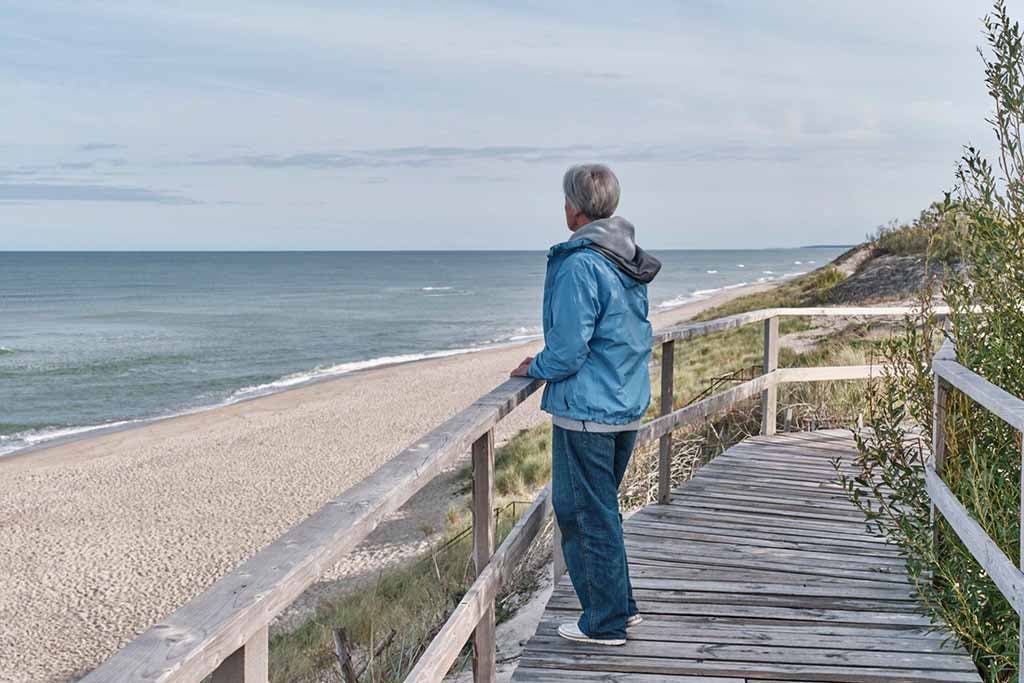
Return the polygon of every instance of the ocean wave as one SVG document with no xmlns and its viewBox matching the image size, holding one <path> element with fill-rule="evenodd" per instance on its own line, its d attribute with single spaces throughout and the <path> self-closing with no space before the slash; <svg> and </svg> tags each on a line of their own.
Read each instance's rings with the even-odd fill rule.
<svg viewBox="0 0 1024 683">
<path fill-rule="evenodd" d="M 795 271 L 797 272 L 784 273 L 782 277 L 785 278 L 789 278 L 796 277 L 801 275 L 806 274 L 807 271 Z"/>
<path fill-rule="evenodd" d="M 747 286 L 751 283 L 745 282 L 741 282 L 716 288 L 696 290 L 689 294 L 681 295 L 657 304 L 656 308 L 659 310 L 665 310 L 708 299 L 717 294 L 730 290 Z"/>
<path fill-rule="evenodd" d="M 744 268 L 746 267 L 745 264 L 737 264 L 737 267 L 740 268 Z"/>
<path fill-rule="evenodd" d="M 49 441 L 67 438 L 94 431 L 112 429 L 144 421 L 145 420 L 122 420 L 94 425 L 69 427 L 51 427 L 14 433 L 0 436 L 0 456 L 7 455 Z"/>
<path fill-rule="evenodd" d="M 720 271 L 716 270 L 706 270 L 706 273 L 709 274 L 716 274 Z"/>
<path fill-rule="evenodd" d="M 427 286 L 421 288 L 421 291 L 436 291 L 447 290 L 451 290 L 454 288 L 451 286 Z"/>
<path fill-rule="evenodd" d="M 402 364 L 421 360 L 459 355 L 481 351 L 489 347 L 468 347 L 423 353 L 417 353 L 386 356 L 359 361 L 347 362 L 288 375 L 267 383 L 241 388 L 232 394 L 226 403 L 232 403 L 237 401 L 267 394 L 330 377 L 340 376 L 361 370 L 370 369 L 387 365 Z"/>
<path fill-rule="evenodd" d="M 763 270 L 762 273 L 766 275 L 773 275 L 775 274 L 774 271 L 768 270 Z"/>
<path fill-rule="evenodd" d="M 11 355 L 15 354 L 16 350 L 12 348 L 4 346 L 0 346 L 0 356 Z"/>
</svg>

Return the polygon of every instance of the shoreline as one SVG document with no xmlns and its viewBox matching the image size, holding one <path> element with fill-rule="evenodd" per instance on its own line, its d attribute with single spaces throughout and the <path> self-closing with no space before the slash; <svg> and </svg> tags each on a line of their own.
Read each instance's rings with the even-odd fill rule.
<svg viewBox="0 0 1024 683">
<path fill-rule="evenodd" d="M 0 458 L 0 561 L 10 579 L 0 591 L 0 620 L 8 626 L 0 666 L 15 681 L 67 680 L 84 673 L 327 502 L 378 468 L 401 449 L 500 383 L 523 356 L 536 352 L 543 343 L 537 340 L 469 353 L 370 368 L 208 410 L 109 431 Z M 428 528 L 438 529 L 452 498 L 453 472 L 439 477 L 318 582 L 281 620 L 289 623 L 323 595 L 414 556 L 430 543 Z M 665 327 L 744 294 L 774 287 L 772 283 L 734 289 L 650 316 L 655 327 Z M 548 419 L 539 409 L 539 392 L 498 424 L 498 441 Z"/>
<path fill-rule="evenodd" d="M 512 340 L 471 347 L 427 351 L 338 363 L 330 367 L 361 366 L 335 372 L 318 368 L 283 376 L 256 387 L 242 387 L 220 402 L 197 406 L 170 413 L 136 418 L 126 418 L 102 424 L 47 428 L 60 432 L 71 432 L 42 438 L 35 442 L 7 452 L 0 450 L 0 463 L 25 457 L 51 449 L 118 432 L 145 428 L 161 423 L 215 411 L 243 403 L 262 399 L 321 383 L 357 376 L 370 371 L 477 353 L 483 353 L 536 343 L 542 340 L 542 333 L 520 340 Z M 681 315 L 692 316 L 707 308 L 748 292 L 766 289 L 787 279 L 780 279 L 738 283 L 711 290 L 698 290 L 680 303 L 668 306 L 663 302 L 649 314 L 649 319 L 656 330 L 665 319 L 676 319 Z M 305 379 L 289 383 L 289 378 L 301 374 L 310 375 Z"/>
</svg>

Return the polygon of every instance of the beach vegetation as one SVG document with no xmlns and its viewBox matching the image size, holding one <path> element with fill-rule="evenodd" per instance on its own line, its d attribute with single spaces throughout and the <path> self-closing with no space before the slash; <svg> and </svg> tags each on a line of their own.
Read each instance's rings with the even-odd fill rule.
<svg viewBox="0 0 1024 683">
<path fill-rule="evenodd" d="M 941 289 L 950 310 L 948 331 L 943 329 L 931 307 L 931 292 L 926 290 L 920 298 L 918 314 L 907 320 L 903 330 L 882 345 L 882 356 L 891 369 L 871 388 L 868 431 L 860 441 L 859 473 L 842 480 L 852 499 L 867 515 L 872 530 L 903 547 L 909 573 L 921 599 L 935 619 L 943 619 L 970 653 L 988 683 L 1017 680 L 1019 619 L 1013 608 L 939 515 L 937 544 L 932 542 L 929 502 L 921 468 L 932 444 L 933 379 L 929 363 L 938 343 L 948 334 L 956 344 L 958 362 L 1017 397 L 1024 397 L 1024 156 L 1020 134 L 1024 113 L 1024 66 L 1021 31 L 999 0 L 983 24 L 988 50 L 983 54 L 986 83 L 995 108 L 990 120 L 998 145 L 995 164 L 973 147 L 966 148 L 958 169 L 956 186 L 945 206 L 961 268 L 949 269 Z M 942 479 L 978 523 L 1008 557 L 1016 559 L 1020 551 L 1020 508 L 1021 436 L 999 418 L 958 391 L 949 392 L 944 432 L 946 451 Z M 906 439 L 907 425 L 915 427 L 916 438 Z M 940 259 L 946 246 L 937 240 L 938 250 Z"/>
<path fill-rule="evenodd" d="M 966 216 L 963 212 L 955 210 L 947 201 L 933 203 L 920 212 L 919 216 L 910 222 L 901 223 L 894 221 L 880 227 L 868 238 L 878 253 L 905 256 L 927 257 L 937 263 L 954 264 L 960 260 L 961 234 L 967 225 Z"/>
</svg>

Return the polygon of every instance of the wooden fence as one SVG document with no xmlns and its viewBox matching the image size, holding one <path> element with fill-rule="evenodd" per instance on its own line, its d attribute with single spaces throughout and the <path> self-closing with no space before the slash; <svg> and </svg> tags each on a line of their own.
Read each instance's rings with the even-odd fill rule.
<svg viewBox="0 0 1024 683">
<path fill-rule="evenodd" d="M 1021 618 L 1019 649 L 1020 661 L 1024 663 L 1024 573 L 1005 555 L 941 479 L 945 459 L 947 398 L 950 389 L 956 389 L 1024 435 L 1024 400 L 1010 394 L 957 362 L 955 346 L 947 340 L 933 360 L 933 371 L 935 378 L 933 406 L 933 435 L 932 452 L 925 464 L 925 483 L 932 505 L 932 524 L 937 549 L 938 545 L 938 527 L 935 514 L 940 513 L 974 558 L 993 581 Z M 1021 543 L 1020 560 L 1024 568 L 1024 543 Z M 1024 476 L 1019 484 L 1024 493 Z M 1024 522 L 1024 495 L 1021 513 Z M 1024 672 L 1018 680 L 1024 681 Z"/>
<path fill-rule="evenodd" d="M 550 516 L 550 488 L 546 487 L 495 551 L 494 493 L 494 426 L 544 384 L 537 379 L 511 378 L 402 451 L 372 474 L 328 503 L 109 658 L 82 680 L 85 683 L 137 682 L 199 682 L 211 673 L 214 683 L 263 683 L 268 680 L 268 624 L 334 563 L 363 540 L 389 515 L 469 450 L 472 454 L 473 560 L 475 561 L 476 580 L 406 679 L 407 683 L 440 682 L 464 646 L 472 638 L 474 681 L 491 683 L 495 678 L 495 597 Z M 669 502 L 672 432 L 704 420 L 760 393 L 763 404 L 762 434 L 775 433 L 777 387 L 783 383 L 871 378 L 878 368 L 865 366 L 778 369 L 779 318 L 793 316 L 861 317 L 904 316 L 912 312 L 908 307 L 770 308 L 656 331 L 654 343 L 662 345 L 660 416 L 643 425 L 638 434 L 637 446 L 659 439 L 659 502 Z M 673 403 L 675 342 L 764 322 L 764 374 L 675 411 Z M 1001 553 L 993 563 L 1020 611 L 1022 578 Z M 1014 412 L 1002 412 L 1024 429 L 1024 407 L 1011 406 Z M 555 525 L 555 576 L 560 576 L 564 569 Z M 954 503 L 937 503 L 944 515 Z M 992 401 L 1010 411 L 1008 400 Z M 932 469 L 930 488 L 939 480 Z"/>
</svg>

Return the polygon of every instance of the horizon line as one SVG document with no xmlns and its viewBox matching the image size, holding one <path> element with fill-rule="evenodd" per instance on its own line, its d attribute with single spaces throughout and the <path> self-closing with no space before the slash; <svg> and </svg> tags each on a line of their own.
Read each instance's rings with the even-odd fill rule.
<svg viewBox="0 0 1024 683">
<path fill-rule="evenodd" d="M 456 252 L 479 253 L 499 253 L 540 252 L 547 251 L 550 247 L 538 248 L 504 249 L 455 248 L 449 249 L 426 248 L 392 249 L 219 249 L 214 248 L 210 249 L 0 249 L 0 254 L 59 253 L 71 254 L 86 253 L 449 253 Z M 847 249 L 855 247 L 860 244 L 819 244 L 788 246 L 738 248 L 734 247 L 660 247 L 644 248 L 649 251 L 760 251 L 806 249 Z"/>
</svg>

